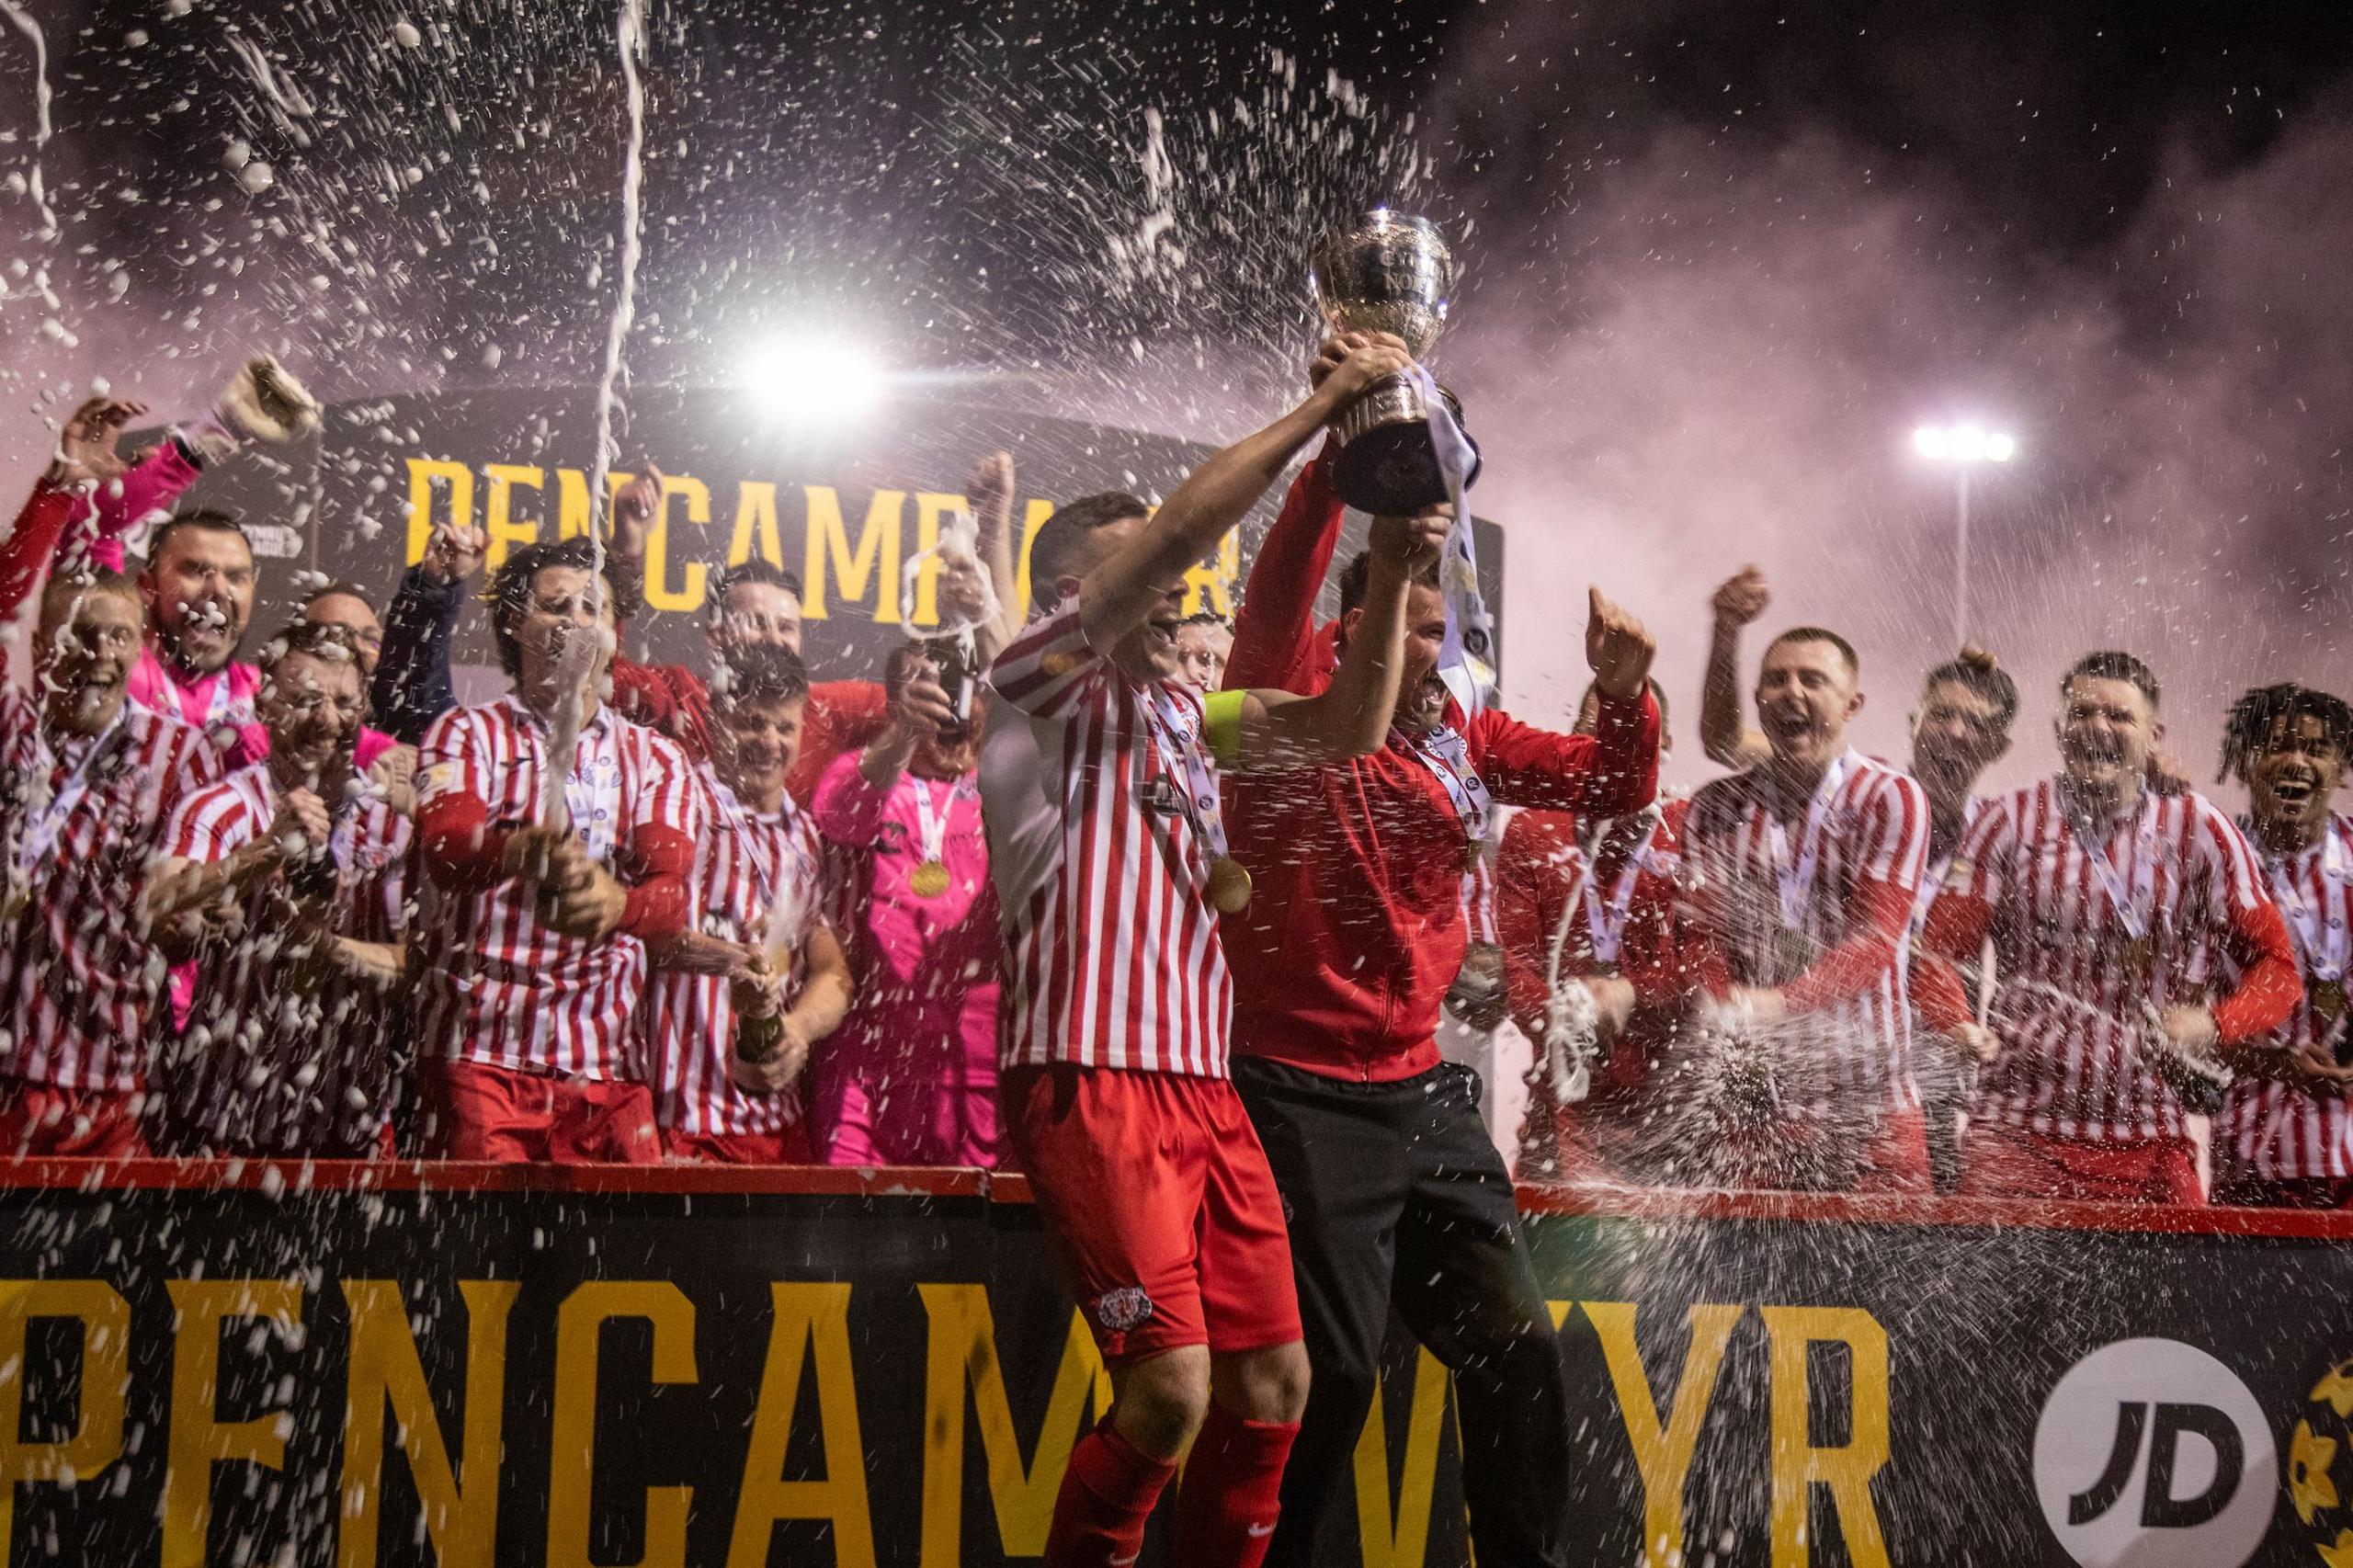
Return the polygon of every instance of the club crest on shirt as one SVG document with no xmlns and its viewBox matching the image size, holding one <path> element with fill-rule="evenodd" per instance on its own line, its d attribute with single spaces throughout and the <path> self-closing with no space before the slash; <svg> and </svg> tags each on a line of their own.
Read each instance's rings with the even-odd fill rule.
<svg viewBox="0 0 2353 1568">
<path fill-rule="evenodd" d="M 1155 1308 L 1144 1289 L 1131 1286 L 1114 1289 L 1100 1295 L 1094 1304 L 1094 1314 L 1097 1322 L 1108 1331 L 1124 1333 L 1138 1327 L 1151 1317 Z"/>
<path fill-rule="evenodd" d="M 1068 674 L 1088 662 L 1087 655 L 1073 651 L 1060 651 L 1044 655 L 1040 662 L 1040 671 L 1049 677 L 1059 677 Z"/>
</svg>

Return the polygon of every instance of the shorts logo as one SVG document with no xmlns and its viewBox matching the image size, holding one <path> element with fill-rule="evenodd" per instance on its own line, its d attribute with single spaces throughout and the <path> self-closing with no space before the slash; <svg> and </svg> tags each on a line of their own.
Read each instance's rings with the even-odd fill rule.
<svg viewBox="0 0 2353 1568">
<path fill-rule="evenodd" d="M 1106 1330 L 1124 1333 L 1138 1327 L 1151 1317 L 1154 1308 L 1147 1293 L 1141 1287 L 1122 1287 L 1105 1292 L 1095 1301 L 1095 1317 Z"/>
</svg>

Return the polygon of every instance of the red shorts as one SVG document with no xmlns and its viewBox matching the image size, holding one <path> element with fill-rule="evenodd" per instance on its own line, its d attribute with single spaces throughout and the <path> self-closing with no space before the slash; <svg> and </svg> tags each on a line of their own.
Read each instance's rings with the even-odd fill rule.
<svg viewBox="0 0 2353 1568">
<path fill-rule="evenodd" d="M 137 1091 L 76 1090 L 6 1078 L 0 1081 L 0 1155 L 50 1156 L 141 1157 L 150 1153 L 141 1124 L 145 1096 Z"/>
<path fill-rule="evenodd" d="M 661 1145 L 649 1088 L 639 1083 L 548 1076 L 480 1063 L 426 1058 L 416 1067 L 422 1140 L 430 1158 L 505 1163 L 653 1164 L 660 1162 Z"/>
<path fill-rule="evenodd" d="M 814 1165 L 804 1124 L 797 1120 L 776 1133 L 694 1133 L 665 1129 L 661 1134 L 665 1153 L 673 1161 L 735 1165 Z"/>
<path fill-rule="evenodd" d="M 2318 1210 L 2338 1210 L 2353 1207 L 2353 1177 L 2265 1177 L 2234 1164 L 2218 1162 L 2211 1202 L 2219 1206 L 2255 1208 L 2294 1208 Z"/>
<path fill-rule="evenodd" d="M 2086 1201 L 2125 1201 L 2198 1206 L 2205 1202 L 2198 1179 L 2196 1150 L 2188 1140 L 2159 1139 L 2130 1143 L 2096 1142 L 2053 1136 L 1999 1124 L 1972 1123 L 1962 1146 L 1959 1194 L 1971 1197 L 2001 1197 Z"/>
<path fill-rule="evenodd" d="M 1184 1346 L 1205 1344 L 1216 1353 L 1240 1353 L 1299 1341 L 1302 1335 L 1281 1199 L 1240 1096 L 1226 1079 L 1059 1065 L 1012 1070 L 1003 1079 L 1006 1130 L 1055 1239 L 1069 1284 L 1108 1363 L 1128 1364 Z"/>
</svg>

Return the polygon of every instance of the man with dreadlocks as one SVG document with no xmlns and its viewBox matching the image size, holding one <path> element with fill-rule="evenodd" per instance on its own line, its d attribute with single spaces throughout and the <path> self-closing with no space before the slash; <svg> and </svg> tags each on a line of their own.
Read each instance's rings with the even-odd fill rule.
<svg viewBox="0 0 2353 1568">
<path fill-rule="evenodd" d="M 2287 682 L 2248 691 L 2233 706 L 2225 724 L 2220 778 L 2245 784 L 2251 810 L 2241 824 L 2253 843 L 2292 939 L 2304 978 L 2304 997 L 2272 1038 L 2288 1048 L 2273 1077 L 2235 1083 L 2214 1126 L 2214 1201 L 2246 1206 L 2342 1208 L 2353 1202 L 2353 1065 L 2347 1065 L 2347 967 L 2353 957 L 2353 818 L 2333 812 L 2334 798 L 2353 751 L 2353 707 L 2332 694 Z"/>
</svg>

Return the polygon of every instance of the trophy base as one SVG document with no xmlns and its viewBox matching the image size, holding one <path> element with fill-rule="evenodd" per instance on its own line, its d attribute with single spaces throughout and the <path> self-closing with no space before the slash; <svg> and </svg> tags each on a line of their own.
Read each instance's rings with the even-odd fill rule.
<svg viewBox="0 0 2353 1568">
<path fill-rule="evenodd" d="M 1347 506 L 1378 516 L 1412 516 L 1450 498 L 1429 428 L 1427 410 L 1415 384 L 1401 376 L 1376 383 L 1336 422 L 1343 445 L 1333 470 L 1333 486 Z M 1463 482 L 1466 489 L 1476 479 L 1480 466 L 1475 443 L 1472 444 L 1472 466 Z"/>
</svg>

